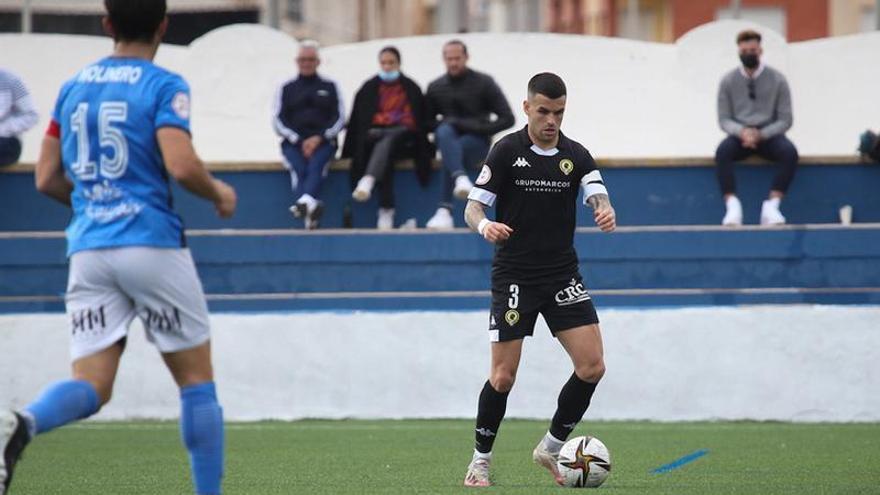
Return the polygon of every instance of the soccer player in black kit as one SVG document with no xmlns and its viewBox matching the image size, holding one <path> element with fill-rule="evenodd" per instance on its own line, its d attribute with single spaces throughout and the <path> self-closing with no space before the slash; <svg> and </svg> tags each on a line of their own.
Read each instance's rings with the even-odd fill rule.
<svg viewBox="0 0 880 495">
<path fill-rule="evenodd" d="M 615 230 L 615 214 L 600 174 L 590 153 L 580 144 L 564 136 L 560 130 L 566 103 L 566 87 L 561 78 L 551 72 L 534 75 L 528 85 L 528 97 L 522 106 L 529 120 L 526 127 L 503 138 L 492 148 L 469 196 L 465 216 L 468 225 L 497 247 L 492 268 L 492 305 L 490 314 L 491 366 L 490 376 L 480 393 L 476 423 L 476 448 L 464 482 L 465 486 L 488 486 L 492 447 L 505 412 L 508 395 L 514 383 L 520 359 L 524 337 L 532 335 L 538 314 L 542 314 L 552 334 L 557 338 L 572 360 L 574 372 L 562 388 L 549 430 L 533 451 L 533 461 L 550 471 L 557 483 L 562 483 L 556 463 L 560 448 L 581 419 L 604 372 L 603 347 L 596 312 L 579 272 L 577 255 L 573 246 L 577 201 L 582 187 L 584 203 L 592 207 L 595 223 L 604 233 Z M 496 205 L 496 222 L 486 218 L 485 209 Z"/>
</svg>

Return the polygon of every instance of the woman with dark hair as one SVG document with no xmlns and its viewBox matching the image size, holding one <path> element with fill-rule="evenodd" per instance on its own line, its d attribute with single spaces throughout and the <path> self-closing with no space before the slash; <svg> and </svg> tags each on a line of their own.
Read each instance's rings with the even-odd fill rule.
<svg viewBox="0 0 880 495">
<path fill-rule="evenodd" d="M 352 198 L 359 202 L 366 202 L 371 197 L 374 186 L 378 183 L 379 191 L 379 210 L 377 228 L 384 230 L 394 228 L 393 162 L 406 155 L 415 158 L 417 174 L 421 184 L 425 186 L 430 176 L 430 155 L 424 123 L 424 97 L 418 85 L 400 72 L 401 57 L 397 48 L 388 45 L 379 52 L 380 72 L 365 82 L 356 94 L 341 156 L 351 158 L 351 172 Z"/>
</svg>

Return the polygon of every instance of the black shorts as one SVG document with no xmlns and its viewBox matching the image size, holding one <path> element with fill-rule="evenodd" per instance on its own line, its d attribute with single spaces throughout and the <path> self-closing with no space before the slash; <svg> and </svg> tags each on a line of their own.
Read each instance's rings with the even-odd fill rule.
<svg viewBox="0 0 880 495">
<path fill-rule="evenodd" d="M 544 284 L 519 284 L 515 282 L 494 282 L 492 290 L 492 305 L 490 313 L 490 342 L 501 342 L 521 339 L 532 335 L 538 314 L 543 316 L 552 334 L 577 327 L 599 323 L 598 317 L 590 296 L 583 284 L 581 277 L 578 275 L 568 280 Z"/>
</svg>

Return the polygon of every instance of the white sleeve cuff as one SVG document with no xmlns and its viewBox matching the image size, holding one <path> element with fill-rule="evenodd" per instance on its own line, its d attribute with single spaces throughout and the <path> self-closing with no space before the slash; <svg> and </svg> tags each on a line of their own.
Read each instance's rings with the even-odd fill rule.
<svg viewBox="0 0 880 495">
<path fill-rule="evenodd" d="M 467 199 L 477 201 L 489 207 L 493 207 L 497 197 L 496 194 L 484 189 L 477 187 L 472 187 Z"/>
</svg>

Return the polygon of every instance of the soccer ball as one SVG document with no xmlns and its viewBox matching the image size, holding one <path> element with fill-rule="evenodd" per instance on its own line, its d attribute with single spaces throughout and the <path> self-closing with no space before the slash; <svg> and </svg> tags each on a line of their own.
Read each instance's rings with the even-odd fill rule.
<svg viewBox="0 0 880 495">
<path fill-rule="evenodd" d="M 589 436 L 580 436 L 569 440 L 564 444 L 560 451 L 557 463 L 558 470 L 563 479 L 563 486 L 570 487 L 598 487 L 607 479 L 611 470 L 611 461 L 608 449 L 599 439 Z"/>
</svg>

